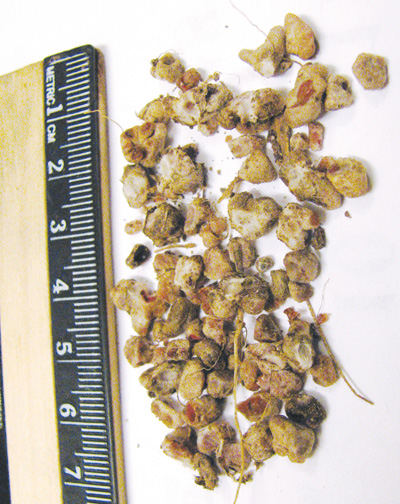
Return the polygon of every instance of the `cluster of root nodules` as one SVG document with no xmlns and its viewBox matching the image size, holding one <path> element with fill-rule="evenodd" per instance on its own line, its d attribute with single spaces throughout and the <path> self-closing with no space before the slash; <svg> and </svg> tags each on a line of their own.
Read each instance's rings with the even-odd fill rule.
<svg viewBox="0 0 400 504">
<path fill-rule="evenodd" d="M 122 279 L 111 292 L 116 307 L 129 313 L 135 334 L 125 344 L 125 355 L 133 367 L 145 366 L 138 381 L 147 389 L 153 414 L 170 429 L 161 446 L 166 455 L 191 465 L 196 472 L 195 483 L 214 490 L 222 473 L 242 483 L 251 479 L 251 473 L 273 455 L 286 456 L 291 462 L 302 463 L 313 454 L 318 429 L 327 415 L 321 403 L 303 390 L 307 377 L 324 388 L 334 384 L 342 374 L 320 328 L 328 316 L 313 316 L 309 322 L 294 308 L 283 308 L 292 302 L 309 304 L 314 291 L 312 283 L 320 273 L 320 254 L 327 241 L 320 215 L 341 206 L 345 197 L 360 197 L 369 190 L 366 168 L 356 159 L 325 156 L 316 162 L 313 156 L 322 148 L 324 129 L 320 119 L 327 113 L 354 103 L 348 77 L 330 74 L 327 67 L 317 62 L 302 62 L 293 88 L 286 97 L 271 87 L 235 94 L 215 74 L 204 80 L 195 68 L 186 69 L 177 56 L 167 53 L 151 62 L 151 74 L 174 85 L 170 93 L 148 103 L 138 114 L 142 122 L 121 134 L 121 146 L 128 163 L 122 175 L 123 192 L 129 205 L 143 216 L 126 227 L 128 233 L 143 233 L 155 246 L 153 251 L 137 243 L 126 261 L 134 271 L 151 258 L 158 288 L 151 290 L 143 279 Z M 294 14 L 287 14 L 284 26 L 273 28 L 261 48 L 241 51 L 239 57 L 268 79 L 277 78 L 292 65 L 291 54 L 304 59 L 314 58 L 317 46 L 312 29 Z M 171 124 L 197 129 L 206 139 L 221 129 L 232 132 L 224 139 L 233 157 L 243 159 L 242 166 L 217 203 L 205 198 L 206 167 L 197 161 L 199 145 L 165 146 Z M 287 247 L 282 268 L 274 268 L 272 257 L 257 250 L 257 240 L 272 232 Z M 283 207 L 261 191 L 272 181 L 283 181 L 282 188 L 294 199 Z M 235 422 L 228 423 L 223 410 L 233 402 Z M 242 180 L 257 187 L 257 197 L 250 191 L 239 191 Z M 284 311 L 288 329 L 283 332 L 276 314 Z M 224 200 L 228 207 L 225 216 L 217 204 Z M 198 245 L 186 244 L 186 239 L 198 240 Z M 242 433 L 240 423 L 249 426 Z"/>
</svg>

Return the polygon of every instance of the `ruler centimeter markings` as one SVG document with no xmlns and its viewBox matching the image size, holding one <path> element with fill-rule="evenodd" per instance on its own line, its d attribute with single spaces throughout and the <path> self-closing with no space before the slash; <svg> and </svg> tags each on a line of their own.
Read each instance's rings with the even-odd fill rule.
<svg viewBox="0 0 400 504">
<path fill-rule="evenodd" d="M 70 504 L 119 503 L 116 471 L 115 440 L 113 433 L 110 369 L 108 346 L 106 298 L 107 294 L 105 284 L 100 173 L 99 124 L 97 111 L 99 107 L 97 74 L 98 52 L 91 46 L 84 46 L 44 60 L 45 148 L 47 189 L 48 241 L 50 290 L 59 452 L 64 502 Z"/>
</svg>

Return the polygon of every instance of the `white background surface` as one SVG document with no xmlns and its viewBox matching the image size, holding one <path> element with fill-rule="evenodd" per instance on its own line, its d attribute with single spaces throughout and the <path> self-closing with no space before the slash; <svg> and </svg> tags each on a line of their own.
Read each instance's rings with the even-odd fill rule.
<svg viewBox="0 0 400 504">
<path fill-rule="evenodd" d="M 285 458 L 273 457 L 255 474 L 254 481 L 241 489 L 240 503 L 348 504 L 398 503 L 400 499 L 400 435 L 399 430 L 400 388 L 398 316 L 399 308 L 399 147 L 398 123 L 400 92 L 399 34 L 398 25 L 400 10 L 398 0 L 364 1 L 335 0 L 271 1 L 234 0 L 236 5 L 265 32 L 277 24 L 282 24 L 286 12 L 293 12 L 303 17 L 314 28 L 320 47 L 316 60 L 351 78 L 355 101 L 352 107 L 329 114 L 321 120 L 327 129 L 323 154 L 356 157 L 365 163 L 371 179 L 371 192 L 362 198 L 346 201 L 341 208 L 326 215 L 325 226 L 329 245 L 321 252 L 322 272 L 315 284 L 314 308 L 332 314 L 324 329 L 334 351 L 350 377 L 376 405 L 371 406 L 354 397 L 342 381 L 327 390 L 307 382 L 306 389 L 321 399 L 328 412 L 315 454 L 302 465 L 292 464 Z M 103 51 L 106 62 L 109 116 L 126 128 L 140 123 L 135 114 L 150 100 L 174 90 L 169 84 L 154 80 L 149 73 L 150 60 L 168 50 L 177 51 L 186 66 L 199 68 L 204 78 L 216 71 L 235 92 L 264 87 L 273 87 L 286 91 L 292 87 L 297 69 L 293 67 L 283 78 L 265 80 L 237 58 L 239 49 L 258 47 L 265 37 L 226 0 L 114 1 L 91 0 L 43 1 L 0 0 L 0 74 L 7 73 L 56 53 L 89 43 Z M 158 448 L 167 430 L 149 411 L 150 401 L 136 379 L 142 371 L 132 369 L 121 356 L 121 383 L 128 503 L 232 503 L 236 489 L 235 484 L 224 476 L 215 492 L 208 492 L 194 484 L 191 470 L 166 457 Z M 134 275 L 123 265 L 135 239 L 124 234 L 124 224 L 136 216 L 123 199 L 120 180 L 125 162 L 119 148 L 120 128 L 110 123 L 110 158 L 115 275 L 116 280 Z M 216 175 L 218 168 L 231 180 L 240 165 L 232 159 L 224 142 L 225 131 L 206 141 L 188 129 L 173 141 L 202 141 L 199 160 L 214 168 L 209 181 L 217 187 L 208 195 L 216 197 L 223 178 Z M 366 92 L 351 75 L 351 65 L 359 52 L 372 52 L 386 57 L 389 65 L 390 84 L 382 91 Z M 292 199 L 281 182 L 256 189 L 261 193 L 273 192 L 281 204 Z M 126 315 L 118 316 L 121 354 L 124 343 L 132 333 Z M 263 251 L 274 255 L 279 268 L 283 249 L 272 237 Z M 347 209 L 352 218 L 343 216 Z M 146 275 L 145 268 L 136 275 Z"/>
</svg>

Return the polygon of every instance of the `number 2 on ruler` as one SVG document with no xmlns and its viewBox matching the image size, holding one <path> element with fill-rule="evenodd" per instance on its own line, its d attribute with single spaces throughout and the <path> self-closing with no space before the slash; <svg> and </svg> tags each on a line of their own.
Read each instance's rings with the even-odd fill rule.
<svg viewBox="0 0 400 504">
<path fill-rule="evenodd" d="M 64 168 L 64 161 L 63 159 L 59 159 L 57 163 L 57 164 L 51 161 L 48 161 L 48 172 L 49 174 L 53 174 L 55 170 L 55 172 L 61 172 Z"/>
</svg>

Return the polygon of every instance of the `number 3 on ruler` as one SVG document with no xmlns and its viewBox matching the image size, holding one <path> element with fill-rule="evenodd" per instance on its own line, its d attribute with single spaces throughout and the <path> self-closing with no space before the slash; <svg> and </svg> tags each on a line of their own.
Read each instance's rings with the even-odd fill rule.
<svg viewBox="0 0 400 504">
<path fill-rule="evenodd" d="M 56 234 L 56 233 L 65 231 L 67 227 L 67 224 L 65 220 L 63 219 L 58 223 L 54 220 L 53 219 L 50 223 L 50 230 L 52 234 Z"/>
</svg>

